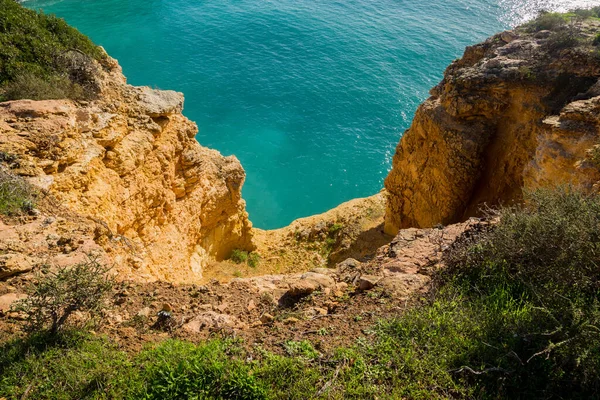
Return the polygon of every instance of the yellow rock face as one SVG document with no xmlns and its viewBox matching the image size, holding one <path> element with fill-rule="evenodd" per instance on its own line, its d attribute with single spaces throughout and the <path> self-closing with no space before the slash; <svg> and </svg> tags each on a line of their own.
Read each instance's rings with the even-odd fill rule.
<svg viewBox="0 0 600 400">
<path fill-rule="evenodd" d="M 111 71 L 105 71 L 101 77 L 103 90 L 98 99 L 91 102 L 77 103 L 69 101 L 14 101 L 0 104 L 0 151 L 18 155 L 18 161 L 11 166 L 12 172 L 28 177 L 31 182 L 47 190 L 63 205 L 103 226 L 111 241 L 120 240 L 129 251 L 114 257 L 115 266 L 140 277 L 173 281 L 196 281 L 201 279 L 204 266 L 211 260 L 225 258 L 233 248 L 251 249 L 251 227 L 241 195 L 245 172 L 237 159 L 200 146 L 194 138 L 198 127 L 182 115 L 183 94 L 128 86 L 115 62 Z"/>
<path fill-rule="evenodd" d="M 522 199 L 523 191 L 541 186 L 571 184 L 593 191 L 599 179 L 600 151 L 595 150 L 600 141 L 600 83 L 600 62 L 592 45 L 592 39 L 600 30 L 599 22 L 587 21 L 581 28 L 579 45 L 558 50 L 549 47 L 549 32 L 531 33 L 522 28 L 497 35 L 478 45 L 467 48 L 462 59 L 454 62 L 447 70 L 443 81 L 431 91 L 432 96 L 418 109 L 411 128 L 405 133 L 396 150 L 391 171 L 385 182 L 388 193 L 385 230 L 389 234 L 396 234 L 400 228 L 426 227 L 457 222 L 478 214 L 483 207 L 510 203 Z"/>
</svg>

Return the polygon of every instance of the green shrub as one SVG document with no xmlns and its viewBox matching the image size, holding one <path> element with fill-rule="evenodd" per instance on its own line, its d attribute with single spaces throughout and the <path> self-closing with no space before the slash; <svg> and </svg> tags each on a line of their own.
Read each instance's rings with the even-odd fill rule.
<svg viewBox="0 0 600 400">
<path fill-rule="evenodd" d="M 565 27 L 567 23 L 567 19 L 565 15 L 558 13 L 554 13 L 542 11 L 537 18 L 527 24 L 528 27 L 531 31 L 536 32 L 544 30 L 550 30 L 555 31 Z"/>
<path fill-rule="evenodd" d="M 507 398 L 515 397 L 546 398 L 551 394 L 573 398 L 591 398 L 600 395 L 600 383 L 596 378 L 600 373 L 600 339 L 598 328 L 600 324 L 600 197 L 587 197 L 566 187 L 555 191 L 543 190 L 528 194 L 526 207 L 505 209 L 499 213 L 500 223 L 492 230 L 482 233 L 463 246 L 458 246 L 448 258 L 449 269 L 445 273 L 447 280 L 437 301 L 445 304 L 458 298 L 461 305 L 456 309 L 454 319 L 459 320 L 461 314 L 469 315 L 473 332 L 461 335 L 470 339 L 472 344 L 487 343 L 455 354 L 463 359 L 454 368 L 463 368 L 465 384 L 489 394 L 496 392 Z M 469 372 L 466 366 L 475 371 L 488 371 L 479 375 Z"/>
<path fill-rule="evenodd" d="M 229 258 L 232 261 L 237 264 L 245 263 L 248 259 L 248 252 L 246 251 L 241 250 L 237 249 L 234 249 L 231 254 Z"/>
<path fill-rule="evenodd" d="M 297 356 L 302 357 L 306 359 L 311 360 L 317 359 L 321 354 L 316 350 L 314 348 L 310 341 L 306 340 L 301 341 L 287 341 L 284 345 L 286 352 L 291 356 Z"/>
<path fill-rule="evenodd" d="M 15 76 L 13 80 L 3 86 L 3 99 L 6 100 L 28 99 L 32 100 L 63 99 L 67 98 L 76 99 L 83 98 L 84 89 L 81 86 L 72 82 L 67 76 L 53 75 L 45 77 L 41 77 L 29 72 L 23 72 Z"/>
<path fill-rule="evenodd" d="M 559 52 L 564 49 L 576 47 L 579 43 L 578 36 L 574 29 L 560 30 L 562 31 L 553 32 L 547 40 L 544 46 L 550 53 L 555 53 Z"/>
<path fill-rule="evenodd" d="M 10 173 L 4 170 L 0 166 L 0 214 L 11 216 L 32 211 L 35 207 L 37 199 L 38 193 L 36 189 L 21 178 Z"/>
<path fill-rule="evenodd" d="M 260 255 L 255 252 L 250 252 L 238 249 L 234 249 L 230 255 L 229 259 L 235 263 L 238 264 L 246 263 L 250 268 L 255 268 L 259 265 L 260 261 Z"/>
<path fill-rule="evenodd" d="M 250 266 L 251 268 L 255 268 L 259 265 L 260 261 L 261 258 L 259 254 L 255 252 L 250 252 L 252 253 L 249 253 L 247 261 L 249 267 Z"/>
<path fill-rule="evenodd" d="M 62 330 L 69 322 L 78 323 L 68 320 L 76 312 L 80 312 L 85 319 L 92 319 L 98 316 L 100 312 L 105 306 L 105 299 L 113 286 L 113 278 L 107 274 L 109 269 L 92 257 L 89 261 L 80 263 L 73 266 L 58 268 L 57 272 L 49 272 L 39 274 L 27 290 L 28 297 L 17 303 L 16 310 L 25 314 L 27 318 L 27 327 L 29 331 L 35 332 L 47 329 L 51 334 L 55 334 Z M 76 321 L 80 323 L 85 321 Z"/>
<path fill-rule="evenodd" d="M 102 61 L 107 57 L 103 51 L 75 29 L 67 25 L 65 21 L 54 16 L 36 12 L 25 8 L 13 0 L 0 0 L 0 100 L 23 98 L 31 96 L 38 98 L 56 98 L 61 95 L 76 98 L 92 95 L 96 89 L 91 78 L 95 70 L 92 60 Z"/>
<path fill-rule="evenodd" d="M 330 235 L 334 235 L 336 234 L 343 229 L 344 225 L 340 223 L 335 223 L 329 227 L 329 233 Z"/>
<path fill-rule="evenodd" d="M 556 301 L 556 293 L 571 293 L 575 291 L 591 294 L 596 292 L 600 278 L 600 197 L 584 195 L 569 188 L 560 188 L 556 190 L 543 189 L 527 194 L 525 207 L 504 209 L 498 214 L 502 222 L 491 231 L 477 237 L 477 243 L 472 246 L 455 250 L 449 257 L 450 266 L 448 274 L 463 275 L 465 266 L 470 273 L 485 275 L 489 265 L 502 267 L 507 274 L 535 288 L 540 297 L 548 287 L 549 293 L 544 297 L 545 301 Z"/>
</svg>

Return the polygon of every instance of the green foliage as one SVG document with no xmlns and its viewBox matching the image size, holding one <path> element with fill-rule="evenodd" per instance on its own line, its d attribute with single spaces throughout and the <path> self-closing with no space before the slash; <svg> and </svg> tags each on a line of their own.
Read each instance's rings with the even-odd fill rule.
<svg viewBox="0 0 600 400">
<path fill-rule="evenodd" d="M 598 33 L 595 37 L 592 43 L 595 46 L 600 46 L 600 33 Z"/>
<path fill-rule="evenodd" d="M 36 189 L 21 178 L 10 173 L 0 168 L 0 214 L 12 216 L 31 211 L 35 208 L 38 193 Z M 9 160 L 9 155 L 2 153 L 3 160 Z"/>
<path fill-rule="evenodd" d="M 231 341 L 213 341 L 201 346 L 196 346 L 192 344 L 178 341 L 168 341 L 153 349 L 145 351 L 140 356 L 138 361 L 144 365 L 143 379 L 146 383 L 146 390 L 141 397 L 147 399 L 203 399 L 207 398 L 216 399 L 263 399 L 267 398 L 266 390 L 250 372 L 252 367 L 235 356 L 242 355 L 241 350 Z"/>
<path fill-rule="evenodd" d="M 250 252 L 238 249 L 234 249 L 231 254 L 229 258 L 232 261 L 237 264 L 246 263 L 250 268 L 255 268 L 259 265 L 260 261 L 260 255 L 255 252 Z"/>
<path fill-rule="evenodd" d="M 259 264 L 260 260 L 260 256 L 259 254 L 255 252 L 251 252 L 250 254 L 249 252 L 247 263 L 251 268 L 256 268 Z"/>
<path fill-rule="evenodd" d="M 93 60 L 103 61 L 106 56 L 103 51 L 75 29 L 67 25 L 65 21 L 54 16 L 26 9 L 13 0 L 0 0 L 0 100 L 23 98 L 30 96 L 39 99 L 66 96 L 73 98 L 79 98 L 90 95 L 94 88 L 90 86 L 93 69 Z"/>
<path fill-rule="evenodd" d="M 457 292 L 463 297 L 462 304 L 453 318 L 460 320 L 460 314 L 476 313 L 468 318 L 476 323 L 472 333 L 465 336 L 474 338 L 473 343 L 488 343 L 485 347 L 459 353 L 467 357 L 463 363 L 475 370 L 489 372 L 478 375 L 466 373 L 467 383 L 486 393 L 503 393 L 506 398 L 517 396 L 543 398 L 560 393 L 571 398 L 591 398 L 600 394 L 600 383 L 594 378 L 600 374 L 600 290 L 600 197 L 589 197 L 564 188 L 556 191 L 543 190 L 530 194 L 526 208 L 506 209 L 500 213 L 501 221 L 495 229 L 483 233 L 466 245 L 455 250 L 449 259 L 448 280 L 444 287 L 452 293 L 438 296 L 438 300 L 458 298 Z"/>
<path fill-rule="evenodd" d="M 27 317 L 27 327 L 29 331 L 35 332 L 46 329 L 52 334 L 56 334 L 64 328 L 72 315 L 77 312 L 85 313 L 90 318 L 96 317 L 105 306 L 105 299 L 113 286 L 113 279 L 107 274 L 108 268 L 99 263 L 96 259 L 92 258 L 88 261 L 80 263 L 73 266 L 60 268 L 55 272 L 48 272 L 38 275 L 33 283 L 27 290 L 28 297 L 18 302 L 16 310 L 24 313 Z"/>
<path fill-rule="evenodd" d="M 286 352 L 291 356 L 297 356 L 305 358 L 309 360 L 317 359 L 321 354 L 316 350 L 314 348 L 310 341 L 304 340 L 299 342 L 297 341 L 287 341 L 284 345 Z"/>
<path fill-rule="evenodd" d="M 600 197 L 588 197 L 567 189 L 556 191 L 541 191 L 530 194 L 525 207 L 504 209 L 497 213 L 499 224 L 467 236 L 446 254 L 447 269 L 435 277 L 434 289 L 428 299 L 394 319 L 380 322 L 352 347 L 339 349 L 323 358 L 309 341 L 288 341 L 283 344 L 286 355 L 275 355 L 258 348 L 250 352 L 232 340 L 214 340 L 197 345 L 176 341 L 167 341 L 130 359 L 101 339 L 71 339 L 65 334 L 59 343 L 48 343 L 54 338 L 39 340 L 34 336 L 24 341 L 10 342 L 0 349 L 0 393 L 16 398 L 29 391 L 31 398 L 230 399 L 310 399 L 498 399 L 599 398 L 600 389 Z"/>
<path fill-rule="evenodd" d="M 232 261 L 238 264 L 243 263 L 245 263 L 248 259 L 248 252 L 246 251 L 241 250 L 237 249 L 234 249 L 231 254 L 229 258 Z"/>
<path fill-rule="evenodd" d="M 340 223 L 335 223 L 329 227 L 329 233 L 330 235 L 334 235 L 336 234 L 343 229 L 344 225 Z"/>
<path fill-rule="evenodd" d="M 536 32 L 544 30 L 548 30 L 555 31 L 565 27 L 567 23 L 567 18 L 564 14 L 542 11 L 537 18 L 527 24 L 527 26 L 531 31 Z"/>
<path fill-rule="evenodd" d="M 595 8 L 585 9 L 580 8 L 573 10 L 572 10 L 566 15 L 572 15 L 579 20 L 583 20 L 591 18 L 600 18 L 600 7 L 593 7 Z"/>
<path fill-rule="evenodd" d="M 553 32 L 547 40 L 544 46 L 549 52 L 554 53 L 558 52 L 565 49 L 570 48 L 576 47 L 579 43 L 578 34 L 574 28 Z"/>
<path fill-rule="evenodd" d="M 140 391 L 141 381 L 134 379 L 136 371 L 125 353 L 118 350 L 116 345 L 102 339 L 91 339 L 77 332 L 70 331 L 59 335 L 51 335 L 47 333 L 40 333 L 6 343 L 0 349 L 0 393 L 10 399 L 30 398 L 35 399 L 104 399 L 129 398 L 128 394 L 134 391 Z"/>
<path fill-rule="evenodd" d="M 83 98 L 84 89 L 79 85 L 72 82 L 68 77 L 60 75 L 51 75 L 43 77 L 37 75 L 31 72 L 23 72 L 15 75 L 12 81 L 6 83 L 2 89 L 3 91 L 2 96 L 4 100 L 28 99 L 33 100 L 62 99 L 68 98 L 75 99 Z"/>
</svg>

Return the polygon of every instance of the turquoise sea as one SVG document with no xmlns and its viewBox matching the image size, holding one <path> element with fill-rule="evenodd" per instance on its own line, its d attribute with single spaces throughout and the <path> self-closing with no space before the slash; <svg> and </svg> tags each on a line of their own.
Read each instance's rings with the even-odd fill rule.
<svg viewBox="0 0 600 400">
<path fill-rule="evenodd" d="M 428 96 L 428 90 L 439 81 L 446 66 L 462 54 L 464 47 L 532 17 L 541 9 L 559 10 L 600 4 L 599 0 L 190 0 L 28 0 L 24 5 L 63 17 L 118 59 L 130 83 L 183 91 L 186 97 L 184 114 L 197 123 L 200 129 L 197 139 L 202 145 L 217 149 L 226 155 L 236 154 L 248 174 L 243 193 L 253 225 L 262 228 L 277 228 L 288 224 L 294 219 L 325 211 L 347 200 L 377 193 L 390 167 L 394 149 L 402 133 L 410 124 L 417 105 Z"/>
</svg>

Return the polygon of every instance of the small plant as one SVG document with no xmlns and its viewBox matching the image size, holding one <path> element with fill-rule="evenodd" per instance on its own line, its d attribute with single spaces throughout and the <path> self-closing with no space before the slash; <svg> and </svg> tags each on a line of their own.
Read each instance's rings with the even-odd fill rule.
<svg viewBox="0 0 600 400">
<path fill-rule="evenodd" d="M 554 31 L 565 27 L 567 23 L 565 16 L 559 13 L 551 13 L 553 12 L 542 11 L 536 19 L 532 21 L 528 24 L 531 31 L 538 32 L 544 30 L 550 30 Z"/>
<path fill-rule="evenodd" d="M 336 234 L 343 229 L 344 225 L 340 223 L 335 223 L 329 227 L 329 233 L 330 235 L 334 235 Z"/>
<path fill-rule="evenodd" d="M 38 275 L 36 280 L 27 290 L 28 297 L 17 303 L 15 310 L 26 314 L 27 328 L 31 332 L 47 330 L 52 334 L 56 334 L 64 328 L 75 311 L 85 313 L 92 317 L 98 316 L 105 305 L 105 299 L 113 287 L 114 281 L 108 274 L 109 268 L 99 263 L 96 258 L 91 258 L 87 261 L 72 266 L 60 268 L 55 272 L 48 272 L 44 275 Z"/>
<path fill-rule="evenodd" d="M 37 75 L 30 72 L 22 72 L 14 77 L 12 81 L 8 83 L 4 86 L 2 96 L 4 100 L 30 99 L 33 100 L 59 99 L 71 98 L 72 99 L 80 99 L 84 98 L 84 89 L 78 84 L 72 82 L 66 75 L 51 75 L 46 77 Z"/>
<path fill-rule="evenodd" d="M 297 356 L 312 360 L 319 358 L 320 354 L 313 346 L 310 341 L 306 340 L 301 341 L 288 341 L 284 343 L 284 347 L 287 353 L 291 356 Z"/>
<path fill-rule="evenodd" d="M 574 29 L 568 29 L 552 33 L 552 34 L 544 45 L 547 50 L 552 53 L 561 51 L 562 50 L 575 47 L 578 45 L 579 41 L 576 34 Z"/>
<path fill-rule="evenodd" d="M 0 151 L 0 162 L 2 163 L 11 164 L 17 161 L 18 160 L 18 156 L 14 154 L 12 154 L 2 151 Z"/>
<path fill-rule="evenodd" d="M 248 255 L 247 263 L 251 268 L 255 268 L 257 267 L 259 263 L 261 258 L 259 254 L 255 252 L 253 252 Z"/>
<path fill-rule="evenodd" d="M 318 329 L 316 333 L 320 336 L 326 336 L 330 334 L 330 331 L 325 327 L 321 327 L 323 328 Z"/>
<path fill-rule="evenodd" d="M 229 259 L 235 263 L 238 264 L 246 263 L 250 268 L 255 268 L 259 265 L 260 259 L 260 255 L 255 252 L 250 252 L 238 249 L 234 249 L 230 255 Z"/>
<path fill-rule="evenodd" d="M 594 146 L 589 150 L 588 149 L 587 156 L 588 160 L 597 167 L 600 168 L 600 144 L 598 144 Z"/>
<path fill-rule="evenodd" d="M 36 189 L 22 178 L 14 175 L 5 171 L 0 168 L 0 214 L 10 216 L 32 211 L 35 207 L 38 193 Z"/>
<path fill-rule="evenodd" d="M 535 72 L 533 72 L 531 68 L 526 66 L 521 66 L 518 70 L 521 77 L 526 80 L 535 80 L 536 76 Z"/>
<path fill-rule="evenodd" d="M 248 259 L 248 252 L 243 250 L 238 249 L 234 249 L 231 254 L 229 258 L 232 261 L 237 264 L 245 263 Z"/>
<path fill-rule="evenodd" d="M 234 270 L 233 276 L 237 278 L 239 278 L 243 277 L 243 275 L 241 271 L 237 270 L 235 272 Z"/>
</svg>

